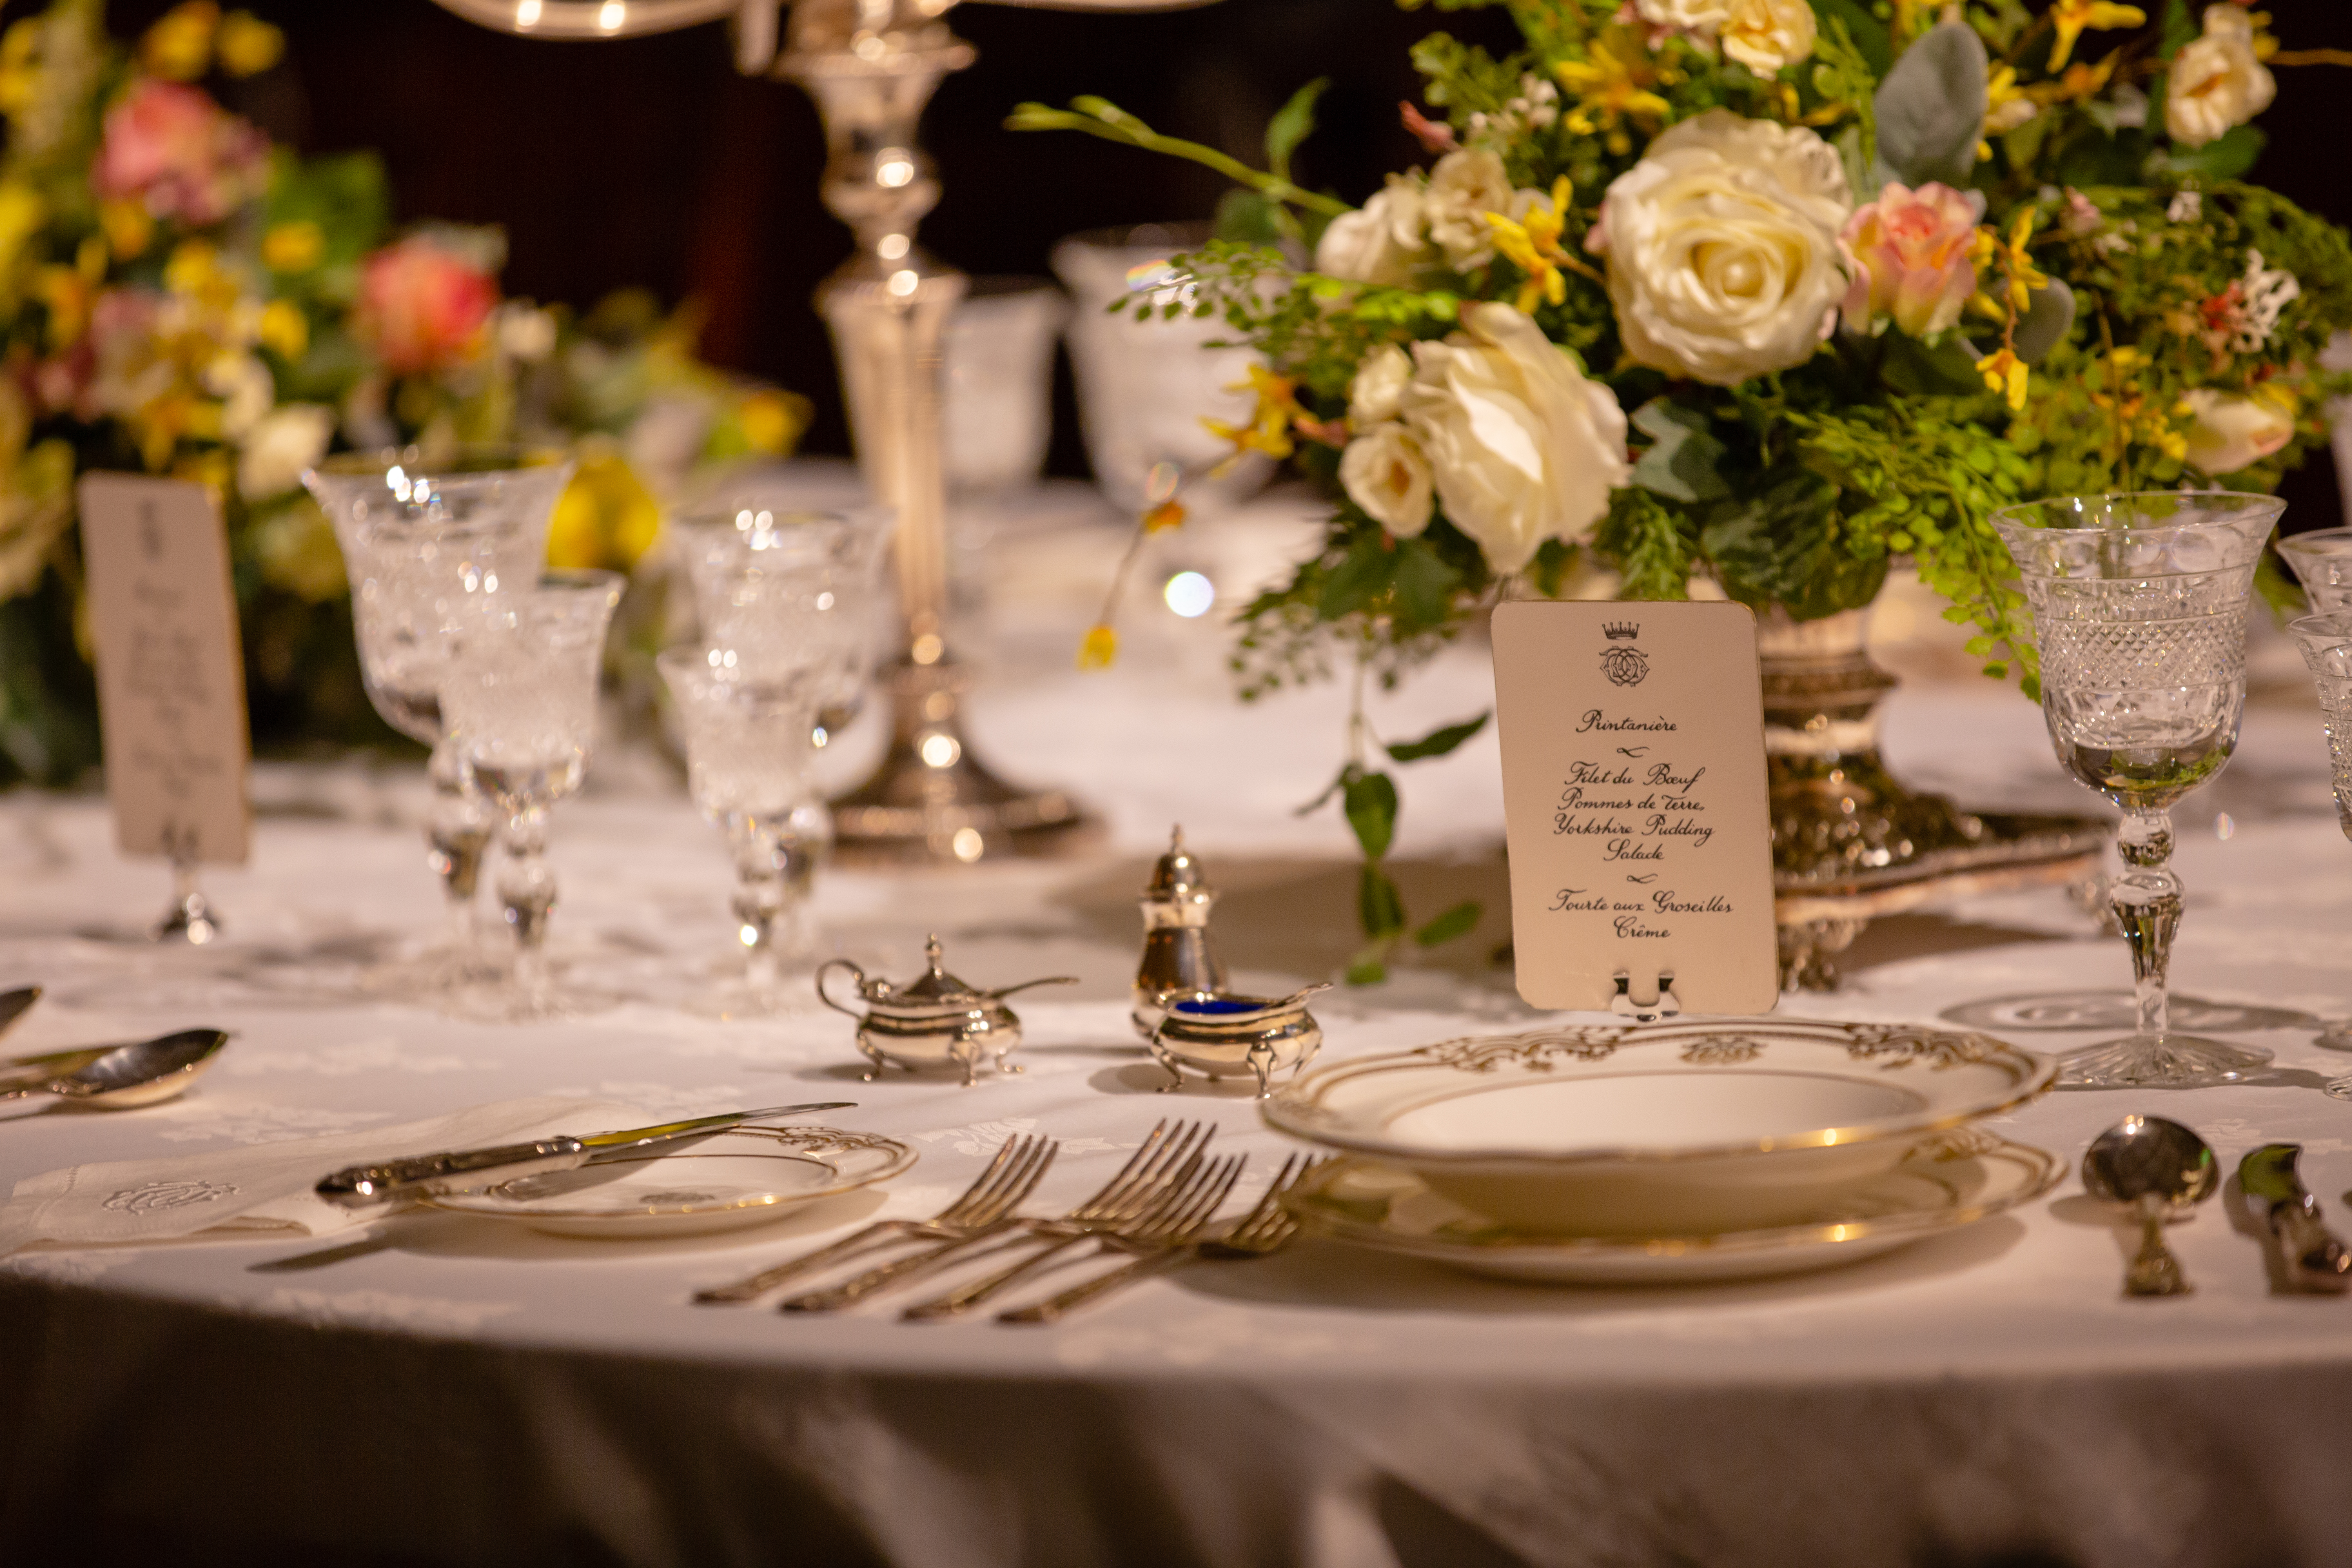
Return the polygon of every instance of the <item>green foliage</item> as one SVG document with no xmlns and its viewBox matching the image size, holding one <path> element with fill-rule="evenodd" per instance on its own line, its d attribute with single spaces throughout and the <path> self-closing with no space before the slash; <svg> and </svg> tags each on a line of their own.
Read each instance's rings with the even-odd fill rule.
<svg viewBox="0 0 2352 1568">
<path fill-rule="evenodd" d="M 1988 58 L 1983 42 L 1971 28 L 1958 23 L 1945 23 L 1930 30 L 1900 56 L 1877 89 L 1873 107 L 1876 133 L 1875 183 L 1894 178 L 1913 188 L 1937 179 L 1957 186 L 1965 184 L 1972 169 L 1987 109 Z"/>
<path fill-rule="evenodd" d="M 1415 742 L 1388 745 L 1384 748 L 1393 762 L 1405 763 L 1448 754 L 1484 728 L 1491 716 L 1490 711 L 1482 713 L 1472 720 L 1439 728 Z"/>
</svg>

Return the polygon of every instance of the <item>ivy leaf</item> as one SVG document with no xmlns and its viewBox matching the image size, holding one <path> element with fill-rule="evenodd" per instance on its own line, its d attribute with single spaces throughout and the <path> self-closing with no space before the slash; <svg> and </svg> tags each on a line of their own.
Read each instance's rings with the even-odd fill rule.
<svg viewBox="0 0 2352 1568">
<path fill-rule="evenodd" d="M 1364 608 L 1388 585 L 1396 555 L 1382 531 L 1376 527 L 1360 530 L 1325 582 L 1316 608 L 1318 620 L 1336 621 Z"/>
<path fill-rule="evenodd" d="M 1447 910 L 1414 931 L 1412 940 L 1423 948 L 1434 947 L 1466 934 L 1475 928 L 1483 914 L 1483 907 L 1477 900 L 1465 900 Z"/>
<path fill-rule="evenodd" d="M 1814 0 L 1814 8 L 1825 19 L 1843 23 L 1853 43 L 1875 77 L 1885 78 L 1895 61 L 1888 27 L 1860 0 Z"/>
<path fill-rule="evenodd" d="M 1938 24 L 1913 43 L 1891 67 L 1875 94 L 1876 149 L 1882 181 L 1895 178 L 1912 187 L 1935 180 L 1965 187 L 1972 169 L 1989 101 L 1987 53 L 1981 38 L 1963 22 Z"/>
<path fill-rule="evenodd" d="M 1214 214 L 1212 233 L 1213 239 L 1241 244 L 1270 245 L 1277 243 L 1283 237 L 1275 215 L 1281 210 L 1280 205 L 1256 191 L 1236 185 L 1225 191 L 1219 199 Z"/>
<path fill-rule="evenodd" d="M 1290 156 L 1315 127 L 1314 109 L 1318 98 L 1330 86 L 1329 78 L 1318 78 L 1297 89 L 1268 123 L 1265 138 L 1265 149 L 1270 171 L 1281 179 L 1288 180 Z"/>
<path fill-rule="evenodd" d="M 2063 279 L 2053 278 L 2047 286 L 2032 292 L 2027 311 L 2019 320 L 2012 335 L 2017 353 L 2029 363 L 2038 363 L 2063 340 L 2075 314 L 2075 300 L 2072 290 Z"/>
<path fill-rule="evenodd" d="M 2165 173 L 2199 175 L 2212 181 L 2235 180 L 2250 171 L 2267 141 L 2263 132 L 2252 124 L 2237 126 L 2215 140 L 2197 148 L 2179 148 L 2154 160 Z"/>
<path fill-rule="evenodd" d="M 1405 919 L 1402 898 L 1393 881 L 1378 865 L 1367 864 L 1360 868 L 1359 896 L 1360 919 L 1366 936 L 1377 943 L 1394 937 L 1404 930 Z"/>
<path fill-rule="evenodd" d="M 1968 340 L 1956 332 L 1948 333 L 1932 348 L 1891 327 L 1878 340 L 1882 349 L 1879 375 L 1895 391 L 1923 396 L 1973 395 L 1984 391 L 1984 381 L 1974 366 L 1979 355 Z"/>
<path fill-rule="evenodd" d="M 1392 840 L 1398 806 L 1398 795 L 1391 779 L 1386 773 L 1367 773 L 1351 765 L 1342 783 L 1343 810 L 1368 861 L 1377 861 L 1385 855 Z"/>
<path fill-rule="evenodd" d="M 2187 0 L 2166 0 L 2159 21 L 2159 56 L 2168 61 L 2183 47 L 2199 37 L 2199 22 Z M 2156 101 L 2163 101 L 2160 95 Z"/>
<path fill-rule="evenodd" d="M 1369 944 L 1353 957 L 1345 972 L 1345 982 L 1351 986 L 1376 984 L 1387 979 L 1385 959 L 1391 942 L 1384 941 Z"/>
<path fill-rule="evenodd" d="M 1633 466 L 1633 481 L 1660 495 L 1686 503 L 1717 500 L 1731 493 L 1717 468 L 1727 448 L 1709 432 L 1710 417 L 1702 410 L 1687 408 L 1662 396 L 1643 405 L 1632 416 L 1633 426 L 1653 438 L 1653 444 Z"/>
<path fill-rule="evenodd" d="M 1400 541 L 1394 552 L 1390 584 L 1394 596 L 1393 612 L 1401 631 L 1441 626 L 1451 616 L 1453 594 L 1462 582 L 1462 574 L 1444 561 L 1425 537 Z"/>
<path fill-rule="evenodd" d="M 1385 748 L 1391 759 L 1401 763 L 1447 754 L 1482 730 L 1491 715 L 1491 711 L 1482 713 L 1473 720 L 1440 728 L 1414 742 Z"/>
</svg>

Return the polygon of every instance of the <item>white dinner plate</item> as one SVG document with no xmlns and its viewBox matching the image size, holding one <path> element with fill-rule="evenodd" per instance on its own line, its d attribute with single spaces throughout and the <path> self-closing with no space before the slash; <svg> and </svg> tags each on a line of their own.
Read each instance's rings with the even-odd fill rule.
<svg viewBox="0 0 2352 1568">
<path fill-rule="evenodd" d="M 2056 1064 L 1985 1035 L 1914 1026 L 1768 1018 L 1679 1022 L 1643 1026 L 1566 1026 L 1344 1059 L 1307 1073 L 1264 1103 L 1265 1120 L 1283 1132 L 1412 1171 L 1444 1195 L 1506 1224 L 1542 1231 L 1633 1237 L 1710 1233 L 1796 1223 L 1845 1186 L 1890 1171 L 1920 1139 L 2020 1105 L 2047 1090 Z"/>
<path fill-rule="evenodd" d="M 895 1177 L 915 1163 L 916 1152 L 892 1138 L 813 1126 L 741 1128 L 705 1140 L 678 1153 L 614 1161 L 567 1171 L 521 1177 L 485 1187 L 434 1194 L 422 1200 L 433 1208 L 522 1223 L 535 1230 L 570 1237 L 622 1238 L 704 1233 L 768 1223 L 814 1201 Z"/>
<path fill-rule="evenodd" d="M 1971 1128 L 1917 1142 L 1893 1169 L 1846 1189 L 1797 1225 L 1696 1236 L 1637 1237 L 1545 1234 L 1503 1226 L 1440 1194 L 1410 1171 L 1349 1157 L 1317 1168 L 1286 1201 L 1305 1229 L 1343 1243 L 1426 1259 L 1491 1276 L 1526 1280 L 1601 1284 L 1696 1283 L 1768 1277 L 1847 1263 L 1962 1227 L 2037 1197 L 2056 1184 L 2064 1170 L 2058 1157 Z"/>
</svg>

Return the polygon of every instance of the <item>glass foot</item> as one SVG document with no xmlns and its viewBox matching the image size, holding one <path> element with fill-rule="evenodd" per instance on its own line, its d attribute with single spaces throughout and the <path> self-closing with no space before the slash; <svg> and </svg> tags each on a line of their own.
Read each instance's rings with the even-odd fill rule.
<svg viewBox="0 0 2352 1568">
<path fill-rule="evenodd" d="M 2058 1082 L 2061 1086 L 2099 1088 L 2151 1087 L 2189 1088 L 2215 1086 L 2242 1081 L 2270 1064 L 2272 1053 L 2187 1034 L 2133 1036 L 2109 1041 L 2065 1057 Z"/>
<path fill-rule="evenodd" d="M 527 1023 L 572 1019 L 596 1016 L 612 1010 L 628 999 L 615 993 L 557 982 L 529 988 L 509 979 L 503 982 L 457 988 L 437 998 L 440 1010 L 451 1016 L 471 1021 L 499 1023 Z"/>
<path fill-rule="evenodd" d="M 2352 1052 L 2352 1019 L 2336 1019 L 2326 1021 L 2321 1033 L 2316 1036 L 2313 1043 L 2319 1047 L 2333 1050 Z"/>
</svg>

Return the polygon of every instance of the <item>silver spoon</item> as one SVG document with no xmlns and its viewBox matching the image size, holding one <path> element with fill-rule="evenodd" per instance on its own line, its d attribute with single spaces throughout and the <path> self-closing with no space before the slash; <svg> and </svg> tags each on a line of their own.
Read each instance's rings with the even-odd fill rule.
<svg viewBox="0 0 2352 1568">
<path fill-rule="evenodd" d="M 15 989 L 0 994 L 0 1034 L 5 1034 L 42 995 L 42 988 L 37 985 Z"/>
<path fill-rule="evenodd" d="M 178 1096 L 208 1066 L 230 1037 L 225 1031 L 205 1028 L 183 1031 L 142 1042 L 60 1052 L 12 1064 L 20 1070 L 0 1080 L 0 1101 L 44 1092 L 100 1110 L 127 1110 L 157 1103 Z"/>
<path fill-rule="evenodd" d="M 2163 1228 L 2168 1219 L 2211 1196 L 2221 1184 L 2218 1165 L 2212 1149 L 2192 1130 L 2166 1119 L 2134 1115 L 2098 1136 L 2084 1152 L 2081 1173 L 2086 1190 L 2096 1198 L 2127 1206 L 2142 1225 L 2141 1246 L 2126 1270 L 2124 1289 L 2130 1296 L 2185 1295 L 2193 1289 L 2164 1242 Z"/>
</svg>

